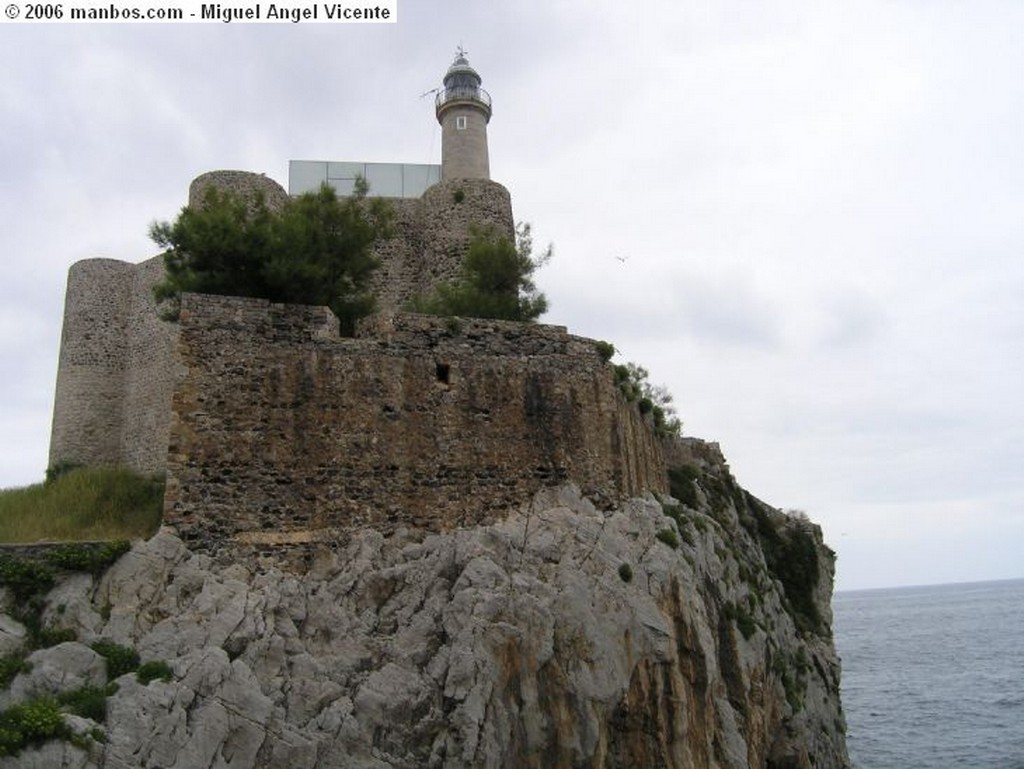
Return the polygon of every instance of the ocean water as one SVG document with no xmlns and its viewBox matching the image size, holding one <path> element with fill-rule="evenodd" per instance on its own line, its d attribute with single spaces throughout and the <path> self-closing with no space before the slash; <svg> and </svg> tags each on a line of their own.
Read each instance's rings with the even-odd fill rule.
<svg viewBox="0 0 1024 769">
<path fill-rule="evenodd" d="M 842 660 L 842 698 L 848 726 L 848 747 L 854 769 L 944 769 L 950 766 L 975 769 L 1024 769 L 1024 580 L 841 592 L 833 597 L 835 642 Z"/>
</svg>

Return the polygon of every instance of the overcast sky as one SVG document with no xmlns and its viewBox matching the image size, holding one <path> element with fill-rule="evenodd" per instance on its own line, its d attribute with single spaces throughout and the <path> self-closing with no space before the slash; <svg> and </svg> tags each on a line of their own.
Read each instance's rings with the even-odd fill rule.
<svg viewBox="0 0 1024 769">
<path fill-rule="evenodd" d="M 0 253 L 4 270 L 0 294 L 0 487 L 39 481 L 46 466 L 66 271 L 73 262 L 94 256 L 137 262 L 158 253 L 146 235 L 149 222 L 176 216 L 193 176 L 222 167 L 263 172 L 286 185 L 289 159 L 439 163 L 440 137 L 430 97 L 461 42 L 495 101 L 489 132 L 492 178 L 510 189 L 516 219 L 533 222 L 536 240 L 555 244 L 555 259 L 537 276 L 552 305 L 545 320 L 612 343 L 674 393 L 686 433 L 719 443 L 740 483 L 775 507 L 804 509 L 838 552 L 839 589 L 1022 577 L 1024 544 L 1024 4 L 1019 1 L 673 2 L 401 0 L 395 25 L 0 25 Z"/>
</svg>

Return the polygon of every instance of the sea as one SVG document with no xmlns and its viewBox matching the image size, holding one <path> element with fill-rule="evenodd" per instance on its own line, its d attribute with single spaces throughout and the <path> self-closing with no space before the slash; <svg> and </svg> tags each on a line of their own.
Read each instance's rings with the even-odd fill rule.
<svg viewBox="0 0 1024 769">
<path fill-rule="evenodd" d="M 847 744 L 854 769 L 947 769 L 954 766 L 975 769 L 1024 769 L 1024 581 L 1020 580 L 836 592 L 833 601 L 835 642 L 842 661 L 842 701 L 847 720 Z"/>
</svg>

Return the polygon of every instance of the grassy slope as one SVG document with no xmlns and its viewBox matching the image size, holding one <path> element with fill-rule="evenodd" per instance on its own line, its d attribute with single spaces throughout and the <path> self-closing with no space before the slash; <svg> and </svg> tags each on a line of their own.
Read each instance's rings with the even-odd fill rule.
<svg viewBox="0 0 1024 769">
<path fill-rule="evenodd" d="M 50 481 L 26 487 L 0 491 L 0 543 L 28 543 L 40 541 L 76 541 L 138 538 L 151 536 L 159 526 L 162 512 L 163 480 L 142 476 L 122 468 L 92 467 L 71 470 Z"/>
</svg>

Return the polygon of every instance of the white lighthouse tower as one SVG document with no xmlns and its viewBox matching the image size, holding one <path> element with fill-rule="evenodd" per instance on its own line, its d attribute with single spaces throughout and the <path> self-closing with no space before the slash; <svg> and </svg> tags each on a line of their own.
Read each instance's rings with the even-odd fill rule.
<svg viewBox="0 0 1024 769">
<path fill-rule="evenodd" d="M 460 45 L 453 63 L 449 68 L 443 80 L 444 87 L 437 94 L 435 105 L 437 119 L 442 128 L 442 161 L 441 180 L 464 178 L 490 179 L 487 139 L 487 125 L 492 114 L 491 99 L 488 93 L 480 87 L 482 79 L 469 64 L 465 52 Z"/>
</svg>

